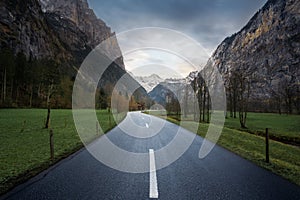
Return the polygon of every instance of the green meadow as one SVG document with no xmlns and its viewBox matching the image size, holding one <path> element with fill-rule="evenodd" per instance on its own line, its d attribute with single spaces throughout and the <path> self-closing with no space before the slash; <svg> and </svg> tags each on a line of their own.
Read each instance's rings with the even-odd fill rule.
<svg viewBox="0 0 300 200">
<path fill-rule="evenodd" d="M 68 156 L 83 147 L 80 137 L 77 133 L 73 119 L 72 110 L 51 110 L 51 121 L 50 126 L 53 131 L 54 149 L 54 160 L 50 160 L 49 129 L 44 129 L 45 120 L 47 113 L 47 109 L 0 109 L 0 193 L 3 193 L 13 186 L 26 180 L 52 165 L 56 162 Z M 111 115 L 107 110 L 99 110 L 97 113 L 98 120 L 103 131 L 106 132 L 114 127 L 116 124 Z M 96 131 L 96 121 L 95 123 L 95 137 L 99 136 L 102 134 Z M 111 116 L 111 121 L 108 120 Z"/>
</svg>

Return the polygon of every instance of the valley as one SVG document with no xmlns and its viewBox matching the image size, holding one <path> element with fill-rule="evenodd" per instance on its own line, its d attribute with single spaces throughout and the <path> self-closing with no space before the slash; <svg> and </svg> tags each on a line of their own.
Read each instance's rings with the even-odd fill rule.
<svg viewBox="0 0 300 200">
<path fill-rule="evenodd" d="M 204 3 L 174 1 L 171 5 L 142 2 L 136 3 L 117 2 L 110 10 L 105 9 L 109 2 L 88 0 L 1 0 L 0 5 L 0 185 L 0 199 L 145 199 L 197 199 L 201 196 L 205 199 L 300 199 L 300 126 L 300 2 L 296 0 L 265 0 L 260 8 L 239 28 L 232 22 L 238 18 L 247 18 L 245 13 L 234 14 L 232 8 L 246 8 L 248 4 L 260 5 L 253 1 L 242 6 L 239 1 L 230 5 L 220 1 L 207 2 L 214 16 L 207 12 Z M 201 46 L 221 40 L 210 54 L 208 46 Z M 132 22 L 128 19 L 135 12 L 139 13 Z M 121 19 L 116 27 L 109 27 Z M 170 24 L 161 28 L 157 24 Z"/>
</svg>

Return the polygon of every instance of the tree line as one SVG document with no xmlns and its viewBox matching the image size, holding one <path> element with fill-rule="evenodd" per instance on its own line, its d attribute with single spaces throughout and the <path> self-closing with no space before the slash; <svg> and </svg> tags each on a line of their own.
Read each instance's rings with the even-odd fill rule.
<svg viewBox="0 0 300 200">
<path fill-rule="evenodd" d="M 187 118 L 192 115 L 193 121 L 204 122 L 209 123 L 210 119 L 211 109 L 211 101 L 208 86 L 207 84 L 201 76 L 198 76 L 193 79 L 190 84 L 186 84 L 183 86 L 178 88 L 176 92 L 169 91 L 166 96 L 166 110 L 168 115 L 179 119 L 182 117 Z"/>
<path fill-rule="evenodd" d="M 295 75 L 287 76 L 283 76 L 274 83 L 273 84 L 269 98 L 257 100 L 252 97 L 254 91 L 253 90 L 257 81 L 250 72 L 235 69 L 229 72 L 227 79 L 225 83 L 227 108 L 225 112 L 225 117 L 237 118 L 239 120 L 241 128 L 246 128 L 248 112 L 276 112 L 280 114 L 284 113 L 289 114 L 300 114 L 300 84 Z M 177 118 L 184 117 L 189 117 L 193 114 L 193 120 L 200 122 L 209 122 L 211 111 L 211 102 L 209 89 L 211 82 L 208 78 L 204 79 L 199 73 L 191 82 L 183 87 L 179 88 L 177 94 L 170 92 L 167 94 L 166 101 L 166 109 L 169 115 L 177 115 Z M 190 87 L 194 91 L 189 91 Z M 204 77 L 208 74 L 203 73 Z"/>
<path fill-rule="evenodd" d="M 73 81 L 71 77 L 63 74 L 59 71 L 62 69 L 62 64 L 50 59 L 45 59 L 39 60 L 31 58 L 27 59 L 24 53 L 20 52 L 15 55 L 13 53 L 10 49 L 2 49 L 0 52 L 0 84 L 1 88 L 0 99 L 0 103 L 1 107 L 27 108 L 36 107 L 40 108 L 47 107 L 51 100 L 52 106 L 58 108 L 71 108 L 71 103 L 72 85 Z"/>
<path fill-rule="evenodd" d="M 20 52 L 15 55 L 11 49 L 8 48 L 0 50 L 0 86 L 1 90 L 0 95 L 0 107 L 5 108 L 72 108 L 72 94 L 75 77 L 66 73 L 67 63 L 60 63 L 51 59 L 45 59 L 39 60 L 31 58 L 26 58 L 24 53 Z M 121 112 L 126 109 L 133 110 L 138 110 L 143 109 L 152 103 L 142 95 L 137 90 L 130 98 L 127 93 L 123 94 L 120 91 L 118 98 L 119 102 L 117 110 Z M 98 87 L 96 91 L 95 107 L 98 109 L 110 109 L 111 103 L 111 97 L 115 83 L 107 82 L 106 84 Z"/>
</svg>

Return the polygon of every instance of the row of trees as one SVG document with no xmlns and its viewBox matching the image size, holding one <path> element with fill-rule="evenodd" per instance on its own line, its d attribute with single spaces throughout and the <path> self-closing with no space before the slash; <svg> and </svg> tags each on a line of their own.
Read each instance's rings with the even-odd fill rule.
<svg viewBox="0 0 300 200">
<path fill-rule="evenodd" d="M 237 116 L 237 111 L 238 113 L 239 120 L 242 128 L 246 128 L 246 124 L 248 108 L 251 89 L 251 76 L 244 72 L 245 73 L 243 73 L 239 71 L 234 71 L 230 73 L 229 82 L 226 87 L 227 92 L 228 110 L 229 108 L 230 117 L 236 118 Z"/>
<path fill-rule="evenodd" d="M 113 90 L 113 86 L 110 84 L 108 84 L 104 87 L 98 88 L 96 94 L 96 108 L 101 109 L 107 109 L 115 113 L 120 113 L 128 111 L 145 110 L 146 106 L 147 99 L 144 98 L 135 93 L 131 95 L 128 95 L 128 93 L 123 91 L 119 91 Z"/>
<path fill-rule="evenodd" d="M 277 112 L 280 114 L 284 113 L 289 114 L 300 114 L 300 83 L 296 79 L 296 75 L 287 76 L 283 76 L 275 81 L 270 80 L 271 89 L 269 98 L 263 97 L 265 98 L 257 99 L 253 98 L 253 94 L 251 98 L 251 88 L 254 88 L 257 81 L 248 73 L 241 72 L 236 70 L 230 73 L 228 84 L 226 86 L 227 93 L 228 107 L 230 113 L 230 117 L 236 118 L 238 112 L 242 119 L 246 115 L 245 111 L 262 112 Z"/>
<path fill-rule="evenodd" d="M 10 49 L 3 49 L 0 53 L 0 85 L 1 89 L 0 98 L 0 103 L 1 107 L 49 107 L 51 97 L 55 96 L 51 102 L 53 106 L 58 108 L 71 107 L 72 81 L 70 77 L 61 75 L 60 70 L 62 65 L 52 60 L 44 60 L 26 59 L 25 55 L 21 52 L 16 55 L 14 55 Z"/>
<path fill-rule="evenodd" d="M 27 59 L 25 55 L 21 52 L 16 55 L 9 49 L 2 49 L 0 52 L 0 107 L 16 107 L 29 108 L 33 107 L 38 108 L 72 108 L 72 94 L 74 79 L 69 75 L 63 72 L 67 67 L 62 64 L 58 63 L 53 60 L 45 60 Z M 137 92 L 130 98 L 127 93 L 124 94 L 120 93 L 118 99 L 120 102 L 120 106 L 116 109 L 121 112 L 125 108 L 131 110 L 137 110 L 145 108 L 147 102 L 149 104 L 148 100 Z M 111 96 L 114 87 L 112 83 L 108 83 L 103 86 L 98 88 L 96 94 L 96 108 L 101 109 L 106 109 L 111 107 Z"/>
<path fill-rule="evenodd" d="M 272 89 L 271 93 L 272 97 L 269 103 L 272 105 L 275 105 L 275 107 L 271 109 L 276 109 L 279 114 L 285 113 L 290 114 L 295 113 L 300 114 L 300 82 L 296 80 L 297 78 L 295 74 L 293 74 L 289 76 L 283 76 L 280 78 L 276 80 L 276 84 Z"/>
<path fill-rule="evenodd" d="M 194 121 L 205 122 L 210 122 L 211 102 L 209 92 L 207 84 L 201 76 L 198 76 L 193 79 L 190 84 L 186 84 L 178 88 L 176 92 L 170 90 L 166 96 L 166 110 L 169 115 L 176 115 L 179 119 L 181 115 L 186 118 L 192 117 Z"/>
<path fill-rule="evenodd" d="M 295 77 L 293 76 L 289 78 L 285 77 L 282 78 L 277 81 L 277 87 L 272 87 L 273 90 L 270 99 L 263 101 L 256 102 L 251 96 L 252 89 L 257 81 L 251 74 L 246 71 L 234 70 L 229 73 L 228 80 L 225 85 L 226 86 L 227 106 L 228 112 L 226 112 L 226 117 L 238 118 L 242 128 L 246 128 L 247 116 L 248 111 L 258 111 L 260 104 L 263 109 L 269 108 L 274 113 L 274 109 L 278 109 L 278 113 L 281 114 L 284 109 L 287 114 L 291 114 L 295 112 L 300 113 L 300 91 L 299 82 L 295 81 Z M 211 109 L 211 101 L 208 87 L 210 87 L 212 83 L 206 83 L 204 79 L 199 75 L 191 81 L 190 85 L 187 84 L 183 87 L 179 88 L 175 95 L 169 92 L 166 99 L 166 109 L 169 114 L 174 114 L 186 117 L 192 114 L 195 121 L 204 122 L 209 122 Z M 191 87 L 193 91 L 190 90 Z"/>
</svg>

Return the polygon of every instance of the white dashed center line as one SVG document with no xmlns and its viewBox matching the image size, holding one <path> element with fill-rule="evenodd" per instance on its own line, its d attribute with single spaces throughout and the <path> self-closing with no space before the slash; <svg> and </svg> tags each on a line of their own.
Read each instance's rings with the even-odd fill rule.
<svg viewBox="0 0 300 200">
<path fill-rule="evenodd" d="M 153 149 L 149 149 L 150 166 L 150 183 L 149 198 L 158 198 L 158 190 L 157 181 L 156 170 L 155 161 L 155 157 Z"/>
<path fill-rule="evenodd" d="M 149 127 L 148 123 L 144 124 L 146 125 L 146 128 L 150 128 Z"/>
</svg>

